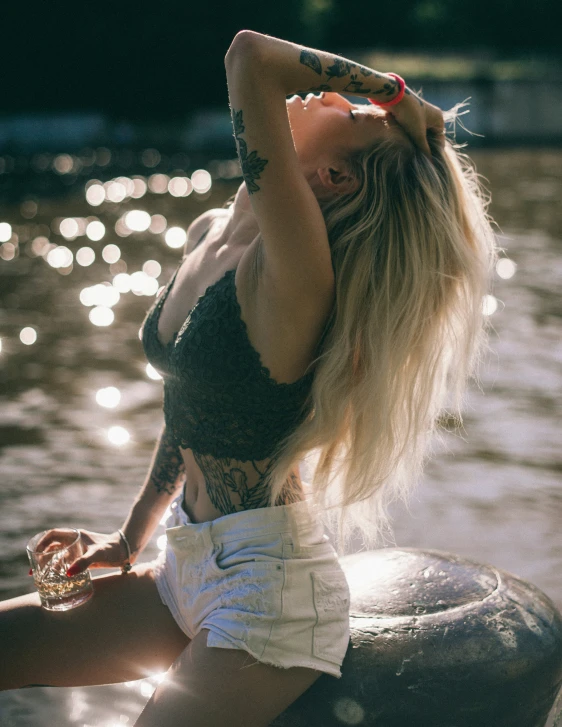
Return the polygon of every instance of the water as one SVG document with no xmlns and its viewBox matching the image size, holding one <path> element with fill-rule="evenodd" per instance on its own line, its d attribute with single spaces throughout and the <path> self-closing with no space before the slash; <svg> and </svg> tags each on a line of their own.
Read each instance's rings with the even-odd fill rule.
<svg viewBox="0 0 562 727">
<path fill-rule="evenodd" d="M 98 252 L 110 241 L 120 246 L 129 273 L 139 269 L 148 258 L 162 262 L 161 283 L 166 282 L 180 256 L 166 248 L 161 236 L 145 232 L 123 239 L 110 231 L 98 244 L 82 238 L 66 243 L 73 251 L 86 244 L 96 249 L 97 261 L 89 268 L 76 267 L 66 276 L 24 253 L 15 262 L 0 261 L 2 365 L 0 449 L 0 599 L 33 591 L 24 546 L 32 534 L 53 526 L 77 527 L 108 533 L 120 527 L 145 476 L 161 422 L 161 382 L 148 378 L 137 330 L 153 298 L 126 293 L 114 308 L 115 322 L 109 327 L 94 327 L 78 297 L 82 287 L 113 278 Z M 562 304 L 559 293 L 562 274 L 562 206 L 562 150 L 510 150 L 472 153 L 479 171 L 489 179 L 494 202 L 490 211 L 500 226 L 499 238 L 506 257 L 517 265 L 511 278 L 496 277 L 494 294 L 497 301 L 487 366 L 482 374 L 481 391 L 471 386 L 462 437 L 451 435 L 439 446 L 409 507 L 394 509 L 397 545 L 441 549 L 500 567 L 534 583 L 562 610 L 561 470 Z M 70 689 L 36 688 L 0 694 L 1 727 L 113 727 L 133 724 L 160 678 L 156 676 L 132 684 Z M 110 204 L 100 210 L 86 205 L 82 188 L 65 200 L 42 203 L 34 220 L 5 215 L 12 222 L 50 225 L 55 217 L 95 215 L 112 228 L 124 209 L 139 208 L 164 215 L 170 224 L 184 227 L 206 208 L 223 204 L 233 186 L 215 184 L 210 194 L 179 199 L 155 194 L 127 205 Z M 96 391 L 107 386 L 116 386 L 122 394 L 118 407 L 109 410 L 96 404 Z M 131 434 L 128 443 L 118 447 L 109 443 L 107 433 L 111 426 L 121 426 Z M 17 337 L 24 326 L 33 326 L 38 332 L 37 343 L 26 347 Z M 158 555 L 157 539 L 164 531 L 160 527 L 139 560 L 149 561 Z"/>
</svg>

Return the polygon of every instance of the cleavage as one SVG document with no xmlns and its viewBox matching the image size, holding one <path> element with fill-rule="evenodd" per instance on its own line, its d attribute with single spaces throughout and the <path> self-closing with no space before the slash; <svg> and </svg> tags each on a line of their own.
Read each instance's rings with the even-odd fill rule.
<svg viewBox="0 0 562 727">
<path fill-rule="evenodd" d="M 183 326 L 189 316 L 200 303 L 208 289 L 224 277 L 227 271 L 233 269 L 240 257 L 238 252 L 235 259 L 231 253 L 229 261 L 226 255 L 210 260 L 211 252 L 210 248 L 205 248 L 198 261 L 196 257 L 199 250 L 193 252 L 181 263 L 174 280 L 161 307 L 157 323 L 157 332 L 160 343 L 164 346 L 170 345 Z"/>
</svg>

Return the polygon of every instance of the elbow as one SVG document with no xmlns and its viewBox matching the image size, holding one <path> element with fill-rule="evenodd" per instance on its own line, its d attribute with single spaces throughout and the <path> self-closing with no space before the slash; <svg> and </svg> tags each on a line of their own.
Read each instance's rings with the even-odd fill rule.
<svg viewBox="0 0 562 727">
<path fill-rule="evenodd" d="M 235 36 L 225 56 L 225 67 L 227 68 L 236 62 L 252 60 L 258 59 L 264 36 L 262 34 L 249 30 L 241 30 Z"/>
</svg>

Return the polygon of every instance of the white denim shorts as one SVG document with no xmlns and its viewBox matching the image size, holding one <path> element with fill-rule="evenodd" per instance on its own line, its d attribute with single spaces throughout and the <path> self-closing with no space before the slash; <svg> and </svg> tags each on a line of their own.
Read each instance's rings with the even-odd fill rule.
<svg viewBox="0 0 562 727">
<path fill-rule="evenodd" d="M 315 515 L 316 508 L 306 501 L 283 506 L 254 509 L 227 515 L 209 522 L 193 523 L 182 508 L 183 492 L 171 504 L 170 514 L 165 522 L 167 541 L 165 549 L 153 563 L 155 581 L 161 598 L 184 633 L 191 639 L 203 628 L 209 629 L 207 646 L 245 650 L 261 662 L 284 668 L 299 666 L 313 668 L 340 678 L 342 664 L 350 639 L 349 620 L 350 590 L 336 552 Z"/>
</svg>

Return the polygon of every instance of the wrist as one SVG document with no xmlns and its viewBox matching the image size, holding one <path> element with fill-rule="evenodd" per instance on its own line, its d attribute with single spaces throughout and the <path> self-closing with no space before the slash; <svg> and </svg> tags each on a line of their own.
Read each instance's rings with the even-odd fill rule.
<svg viewBox="0 0 562 727">
<path fill-rule="evenodd" d="M 376 96 L 370 97 L 367 99 L 374 105 L 385 108 L 391 107 L 401 102 L 404 97 L 406 90 L 406 85 L 404 79 L 397 74 L 392 73 L 383 74 L 387 80 L 384 84 L 382 89 L 376 92 Z"/>
<path fill-rule="evenodd" d="M 154 503 L 153 501 L 148 501 L 144 498 L 140 498 L 135 501 L 130 511 L 121 528 L 127 538 L 130 545 L 131 551 L 134 557 L 138 556 L 150 539 L 160 520 L 162 513 L 165 509 L 163 502 Z M 157 499 L 162 500 L 161 496 Z"/>
<path fill-rule="evenodd" d="M 119 529 L 117 531 L 120 542 L 121 550 L 125 559 L 130 558 L 132 563 L 138 557 L 144 546 L 144 539 L 142 535 L 137 534 L 126 525 L 124 525 Z"/>
<path fill-rule="evenodd" d="M 133 557 L 129 543 L 127 538 L 122 530 L 118 528 L 118 532 L 122 543 L 125 547 L 126 555 L 123 561 L 122 570 L 123 574 L 127 573 L 131 570 L 133 561 Z"/>
</svg>

